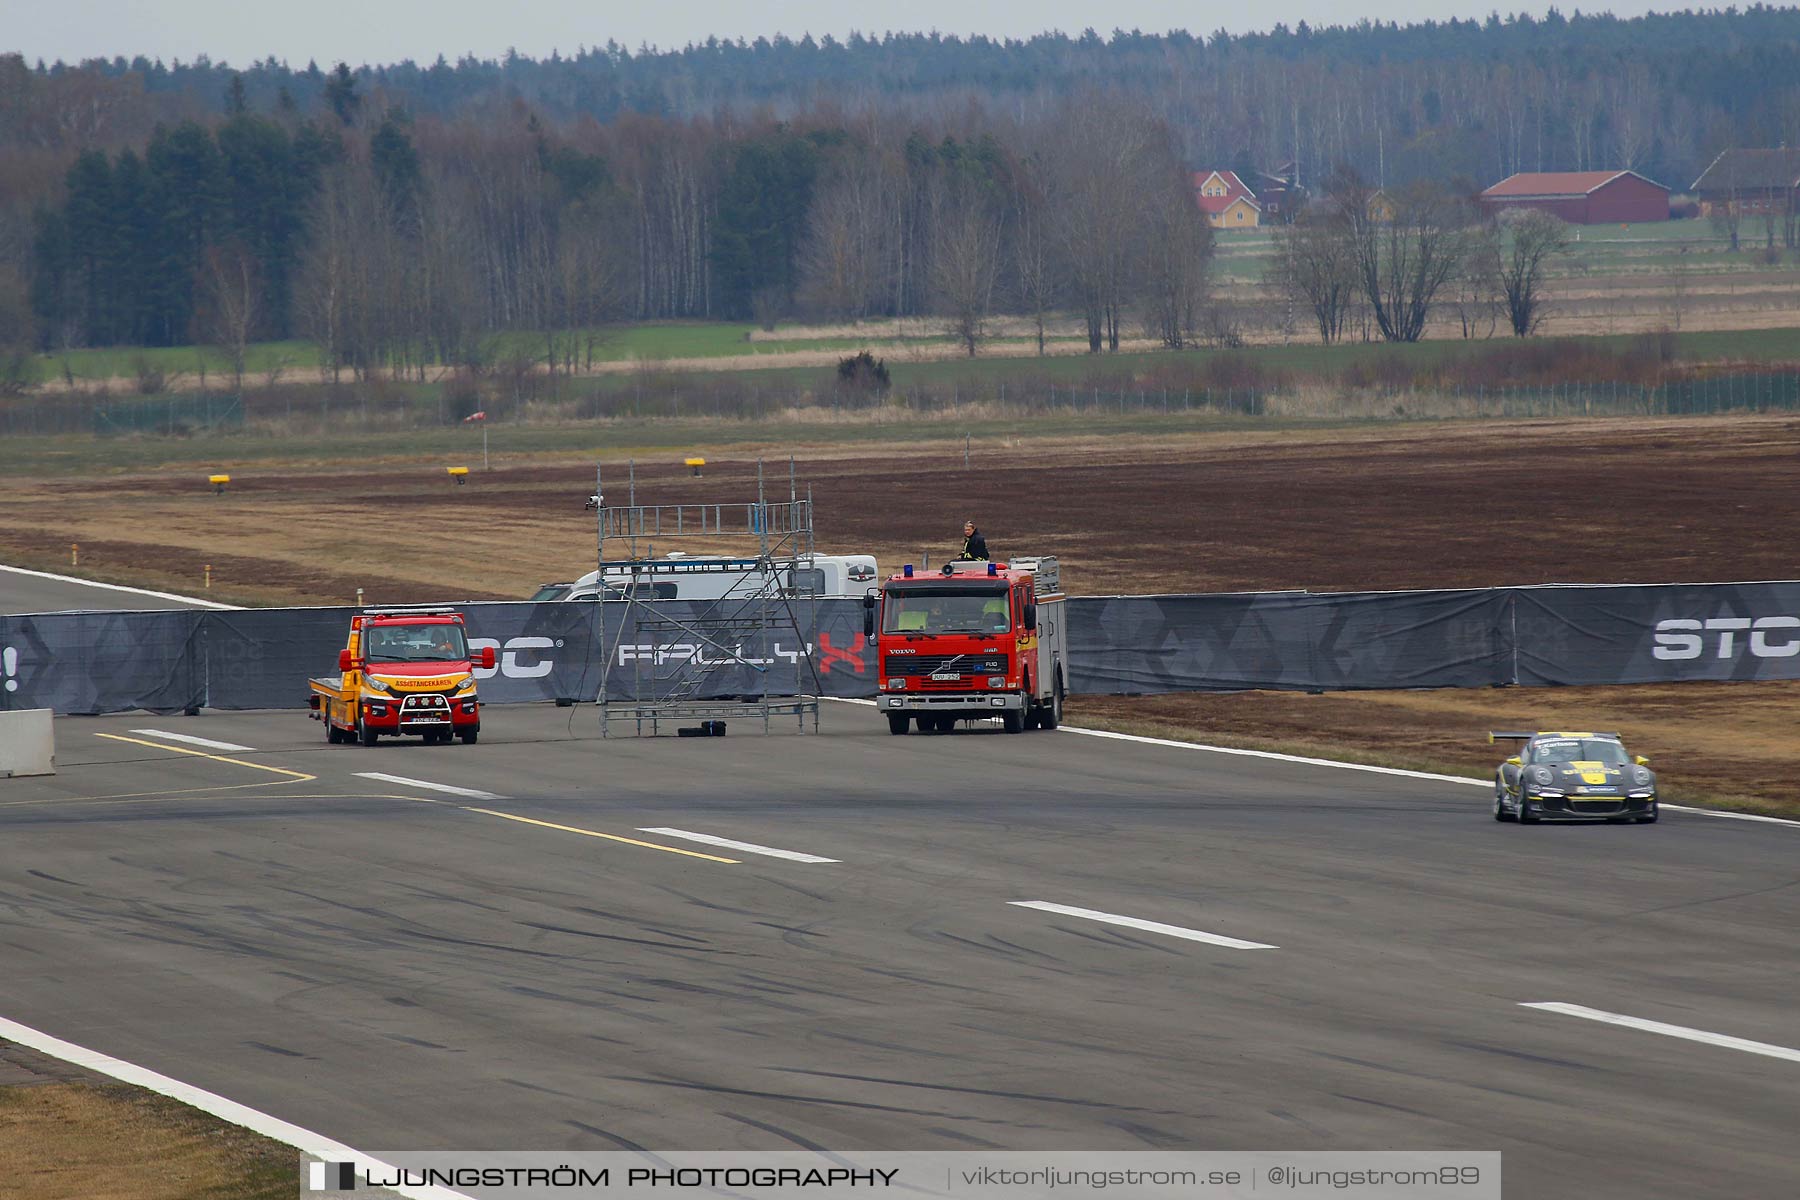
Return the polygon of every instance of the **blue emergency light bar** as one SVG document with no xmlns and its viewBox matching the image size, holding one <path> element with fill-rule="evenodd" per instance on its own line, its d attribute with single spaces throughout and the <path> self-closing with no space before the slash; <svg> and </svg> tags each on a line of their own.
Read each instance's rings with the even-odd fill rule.
<svg viewBox="0 0 1800 1200">
<path fill-rule="evenodd" d="M 905 564 L 903 568 L 903 577 L 910 578 L 914 575 L 914 566 L 911 564 Z"/>
<path fill-rule="evenodd" d="M 997 576 L 998 572 L 998 565 L 995 563 L 990 561 L 987 565 L 987 573 L 990 577 Z"/>
</svg>

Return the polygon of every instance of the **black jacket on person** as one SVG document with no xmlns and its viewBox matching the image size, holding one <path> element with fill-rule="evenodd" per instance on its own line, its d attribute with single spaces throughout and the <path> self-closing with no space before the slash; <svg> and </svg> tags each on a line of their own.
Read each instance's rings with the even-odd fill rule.
<svg viewBox="0 0 1800 1200">
<path fill-rule="evenodd" d="M 966 537 L 962 551 L 958 556 L 958 561 L 984 561 L 989 559 L 989 553 L 984 537 L 978 529 Z"/>
</svg>

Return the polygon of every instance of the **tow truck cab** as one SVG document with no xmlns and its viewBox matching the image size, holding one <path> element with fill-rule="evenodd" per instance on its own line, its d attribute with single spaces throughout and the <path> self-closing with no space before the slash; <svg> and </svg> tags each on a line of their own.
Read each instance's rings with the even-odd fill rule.
<svg viewBox="0 0 1800 1200">
<path fill-rule="evenodd" d="M 932 573 L 918 572 L 910 565 L 865 596 L 865 635 L 875 640 L 878 660 L 878 705 L 894 734 L 905 734 L 914 723 L 923 732 L 948 732 L 958 720 L 999 718 L 1006 733 L 1017 733 L 1029 728 L 1054 729 L 1060 722 L 1065 691 L 1064 606 L 1056 558 L 1046 557 L 996 562 L 953 562 Z"/>
<path fill-rule="evenodd" d="M 309 705 L 326 727 L 328 742 L 358 741 L 371 746 L 382 736 L 419 735 L 429 742 L 446 742 L 458 736 L 466 743 L 475 743 L 481 727 L 475 668 L 493 669 L 495 657 L 491 646 L 471 655 L 461 613 L 451 608 L 416 608 L 369 609 L 352 617 L 346 646 L 338 653 L 339 676 L 311 679 Z"/>
</svg>

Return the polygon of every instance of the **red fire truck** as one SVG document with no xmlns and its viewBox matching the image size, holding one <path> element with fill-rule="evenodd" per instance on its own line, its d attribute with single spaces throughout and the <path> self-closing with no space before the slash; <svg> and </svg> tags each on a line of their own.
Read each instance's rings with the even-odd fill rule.
<svg viewBox="0 0 1800 1200">
<path fill-rule="evenodd" d="M 914 721 L 922 732 L 949 732 L 958 720 L 999 718 L 1007 734 L 1031 728 L 1055 729 L 1061 720 L 1065 688 L 1064 604 L 1056 558 L 1016 558 L 1008 562 L 952 562 L 935 572 L 918 572 L 910 565 L 865 596 L 865 635 L 875 639 L 878 659 L 878 705 L 894 734 L 905 734 Z"/>
</svg>

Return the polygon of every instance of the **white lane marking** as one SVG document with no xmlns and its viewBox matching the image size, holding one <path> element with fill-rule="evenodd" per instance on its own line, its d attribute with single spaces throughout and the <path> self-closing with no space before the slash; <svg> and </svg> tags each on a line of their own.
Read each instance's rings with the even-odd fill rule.
<svg viewBox="0 0 1800 1200">
<path fill-rule="evenodd" d="M 1709 809 L 1663 803 L 1658 803 L 1661 809 L 1711 817 L 1756 822 L 1770 823 L 1795 827 L 1800 827 L 1800 821 L 1766 816 Z"/>
<path fill-rule="evenodd" d="M 355 772 L 356 776 L 367 779 L 404 786 L 425 789 L 473 799 L 486 800 L 496 800 L 504 798 L 489 792 L 405 777 L 379 772 Z"/>
<path fill-rule="evenodd" d="M 1083 908 L 1040 901 L 1012 901 L 1010 905 L 1092 920 L 1164 935 L 1237 949 L 1254 950 L 1279 948 L 1273 945 L 1238 939 L 1173 925 Z"/>
<path fill-rule="evenodd" d="M 1271 752 L 1156 738 L 1092 729 L 1063 726 L 1061 731 L 1080 735 L 1174 748 L 1293 763 L 1302 765 L 1327 767 L 1431 781 L 1490 787 L 1493 781 L 1449 775 Z"/>
<path fill-rule="evenodd" d="M 793 861 L 816 864 L 841 862 L 840 860 L 749 843 L 706 834 L 665 827 L 640 827 L 639 831 L 696 842 Z"/>
<path fill-rule="evenodd" d="M 0 1038 L 83 1068 L 167 1096 L 220 1119 L 322 1159 L 354 1162 L 360 1172 L 370 1170 L 391 1177 L 394 1167 L 346 1145 L 237 1102 L 139 1066 L 63 1040 L 11 1020 L 0 1018 Z M 391 1189 L 413 1200 L 472 1200 L 466 1194 L 439 1187 L 402 1185 Z"/>
<path fill-rule="evenodd" d="M 255 748 L 247 746 L 180 733 L 155 729 L 131 729 L 132 733 L 159 737 L 180 742 L 214 749 L 239 752 L 253 752 Z"/>
<path fill-rule="evenodd" d="M 1800 1050 L 1716 1033 L 1629 1016 L 1562 1002 L 1531 1002 L 1519 1006 L 1562 1014 L 1687 1040 L 1800 1063 Z"/>
<path fill-rule="evenodd" d="M 218 610 L 240 610 L 241 606 L 225 604 L 190 596 L 108 583 L 0 564 L 0 572 L 5 572 L 94 588 L 146 596 L 166 600 L 177 601 L 199 607 Z"/>
</svg>

